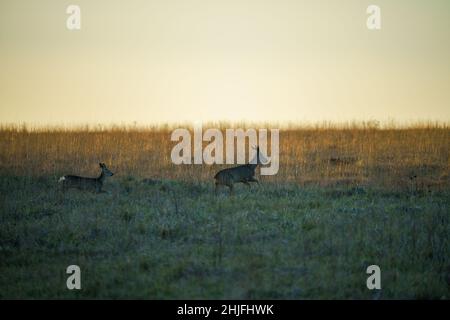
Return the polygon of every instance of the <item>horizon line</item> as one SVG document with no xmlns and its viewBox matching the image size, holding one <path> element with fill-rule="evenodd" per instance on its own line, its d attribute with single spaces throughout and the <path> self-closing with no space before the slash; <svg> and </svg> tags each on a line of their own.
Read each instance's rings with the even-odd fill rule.
<svg viewBox="0 0 450 320">
<path fill-rule="evenodd" d="M 29 131 L 96 131 L 119 130 L 173 129 L 180 128 L 192 128 L 199 125 L 206 128 L 211 128 L 215 127 L 223 129 L 228 128 L 236 129 L 241 128 L 247 129 L 251 128 L 260 129 L 352 129 L 412 129 L 429 128 L 450 129 L 450 120 L 412 120 L 402 121 L 393 119 L 387 120 L 378 120 L 374 119 L 366 120 L 356 120 L 336 121 L 337 120 L 298 121 L 232 121 L 226 120 L 216 121 L 212 120 L 208 121 L 175 121 L 171 122 L 167 121 L 142 123 L 136 121 L 124 122 L 97 123 L 93 122 L 55 123 L 36 123 L 23 121 L 19 122 L 0 122 L 0 131 L 10 130 Z"/>
</svg>

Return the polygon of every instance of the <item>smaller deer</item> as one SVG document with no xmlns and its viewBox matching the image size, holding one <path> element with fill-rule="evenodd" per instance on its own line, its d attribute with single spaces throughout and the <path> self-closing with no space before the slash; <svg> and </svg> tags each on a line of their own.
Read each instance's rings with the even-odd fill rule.
<svg viewBox="0 0 450 320">
<path fill-rule="evenodd" d="M 231 168 L 224 169 L 219 171 L 214 177 L 215 181 L 215 192 L 217 195 L 218 187 L 221 185 L 229 187 L 230 191 L 230 195 L 233 194 L 233 184 L 241 182 L 250 187 L 250 182 L 256 182 L 259 186 L 259 181 L 255 177 L 255 171 L 257 166 L 261 164 L 259 146 L 256 149 L 256 163 L 251 163 L 252 161 L 246 164 Z"/>
<path fill-rule="evenodd" d="M 62 186 L 63 192 L 70 188 L 74 188 L 82 190 L 87 190 L 92 191 L 98 193 L 102 192 L 103 183 L 106 177 L 113 176 L 113 173 L 108 169 L 104 163 L 99 163 L 101 170 L 100 176 L 96 178 L 82 177 L 73 175 L 69 175 L 63 176 L 59 179 L 59 182 L 62 182 Z"/>
</svg>

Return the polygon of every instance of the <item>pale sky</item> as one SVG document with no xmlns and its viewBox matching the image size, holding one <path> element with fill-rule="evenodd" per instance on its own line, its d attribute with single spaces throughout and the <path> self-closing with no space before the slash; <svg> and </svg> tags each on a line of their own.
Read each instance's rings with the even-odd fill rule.
<svg viewBox="0 0 450 320">
<path fill-rule="evenodd" d="M 308 0 L 76 0 L 0 0 L 0 123 L 67 124 L 96 123 L 151 123 L 217 120 L 246 121 L 310 121 L 393 120 L 404 121 L 431 120 L 450 121 L 450 0 Z M 381 7 L 381 31 L 371 31 L 366 28 L 366 9 L 371 3 Z M 66 28 L 66 9 L 71 3 L 81 7 L 81 30 L 71 31 Z"/>
</svg>

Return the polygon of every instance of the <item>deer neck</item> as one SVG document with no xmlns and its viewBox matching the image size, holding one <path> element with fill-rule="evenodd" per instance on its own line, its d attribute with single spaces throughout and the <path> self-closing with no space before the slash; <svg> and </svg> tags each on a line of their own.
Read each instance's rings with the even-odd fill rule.
<svg viewBox="0 0 450 320">
<path fill-rule="evenodd" d="M 255 170 L 260 163 L 259 152 L 257 152 L 256 157 L 256 163 L 251 163 L 252 161 L 249 162 L 248 165 L 251 169 Z"/>
<path fill-rule="evenodd" d="M 102 183 L 103 183 L 103 182 L 106 177 L 103 171 L 102 171 L 97 179 L 99 181 Z"/>
</svg>

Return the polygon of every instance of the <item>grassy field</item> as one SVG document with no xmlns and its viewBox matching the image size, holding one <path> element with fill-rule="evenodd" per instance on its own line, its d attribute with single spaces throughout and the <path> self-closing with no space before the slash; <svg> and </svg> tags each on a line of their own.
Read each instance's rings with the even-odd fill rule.
<svg viewBox="0 0 450 320">
<path fill-rule="evenodd" d="M 275 176 L 260 177 L 261 186 L 237 186 L 235 195 L 230 197 L 225 191 L 215 197 L 212 177 L 217 170 L 227 166 L 173 165 L 170 161 L 170 150 L 175 143 L 170 141 L 171 128 L 126 128 L 32 129 L 4 126 L 0 131 L 0 298 L 184 298 L 357 299 L 450 299 L 450 191 L 449 168 L 450 129 L 444 125 L 425 125 L 406 128 L 389 128 L 361 124 L 336 128 L 330 125 L 284 128 L 280 134 L 280 172 Z M 98 175 L 101 160 L 116 174 L 104 183 L 105 193 L 96 194 L 74 190 L 63 194 L 57 181 L 62 174 Z M 66 267 L 72 264 L 80 265 L 82 274 L 82 291 L 66 289 Z M 382 289 L 371 291 L 366 288 L 366 267 L 373 264 L 381 267 Z"/>
</svg>

